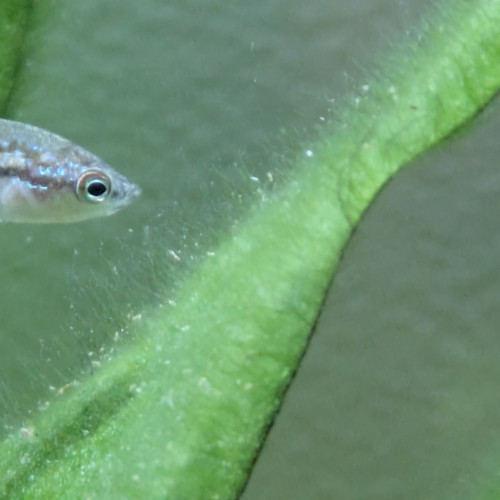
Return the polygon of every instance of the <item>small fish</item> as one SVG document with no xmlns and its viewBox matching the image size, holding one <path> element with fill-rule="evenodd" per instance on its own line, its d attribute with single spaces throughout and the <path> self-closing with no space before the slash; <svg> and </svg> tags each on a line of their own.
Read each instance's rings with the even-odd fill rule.
<svg viewBox="0 0 500 500">
<path fill-rule="evenodd" d="M 65 223 L 79 221 L 94 217 L 110 215 L 127 205 L 141 193 L 140 188 L 91 153 L 62 137 L 37 127 L 14 121 L 0 119 L 0 222 L 43 223 Z"/>
</svg>

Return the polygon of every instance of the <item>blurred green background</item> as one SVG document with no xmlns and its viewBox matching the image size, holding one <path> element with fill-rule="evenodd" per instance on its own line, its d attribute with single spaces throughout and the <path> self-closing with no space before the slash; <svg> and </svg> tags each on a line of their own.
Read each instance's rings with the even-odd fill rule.
<svg viewBox="0 0 500 500">
<path fill-rule="evenodd" d="M 170 266 L 184 268 L 210 247 L 229 210 L 237 216 L 240 194 L 260 188 L 249 176 L 264 178 L 282 156 L 292 156 L 315 137 L 315 128 L 332 119 L 347 94 L 359 90 L 375 60 L 415 28 L 423 8 L 436 2 L 401 0 L 310 0 L 197 1 L 123 0 L 84 2 L 51 0 L 36 2 L 21 73 L 8 116 L 47 128 L 88 148 L 142 186 L 143 198 L 116 216 L 65 226 L 2 225 L 0 311 L 0 412 L 4 433 L 25 423 L 33 412 L 42 411 L 55 389 L 90 369 L 93 358 L 112 353 L 117 338 L 127 340 L 118 317 L 145 315 L 163 280 L 174 286 L 176 271 L 159 267 L 172 248 L 183 258 Z M 498 216 L 500 174 L 497 167 L 500 114 L 496 101 L 464 132 L 424 156 L 396 176 L 370 208 L 348 246 L 312 343 L 249 483 L 244 499 L 421 498 L 465 498 L 496 473 L 500 447 L 496 431 L 500 410 L 496 397 L 500 349 L 498 300 L 500 293 Z"/>
</svg>

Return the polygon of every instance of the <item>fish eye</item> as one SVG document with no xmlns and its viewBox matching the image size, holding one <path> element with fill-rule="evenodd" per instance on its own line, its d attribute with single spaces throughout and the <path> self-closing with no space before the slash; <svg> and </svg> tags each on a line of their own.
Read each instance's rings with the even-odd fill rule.
<svg viewBox="0 0 500 500">
<path fill-rule="evenodd" d="M 98 203 L 103 201 L 110 195 L 111 183 L 109 177 L 101 172 L 93 170 L 89 170 L 82 174 L 78 179 L 76 183 L 76 194 L 78 198 L 83 201 L 87 201 L 93 203 Z"/>
</svg>

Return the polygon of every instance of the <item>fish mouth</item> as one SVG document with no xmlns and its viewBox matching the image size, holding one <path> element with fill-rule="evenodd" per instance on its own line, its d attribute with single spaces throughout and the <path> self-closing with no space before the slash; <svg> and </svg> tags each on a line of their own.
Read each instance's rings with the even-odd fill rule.
<svg viewBox="0 0 500 500">
<path fill-rule="evenodd" d="M 133 202 L 137 198 L 142 194 L 141 188 L 136 184 L 130 181 L 126 180 L 126 184 L 122 185 L 121 192 L 119 191 L 115 192 L 115 197 L 114 204 L 115 206 L 113 211 L 119 210 L 121 208 L 127 206 Z"/>
<path fill-rule="evenodd" d="M 130 183 L 130 186 L 128 190 L 128 197 L 129 195 L 131 199 L 134 199 L 138 197 L 142 194 L 142 190 L 138 185 L 134 183 Z"/>
<path fill-rule="evenodd" d="M 125 195 L 123 199 L 123 205 L 128 205 L 131 203 L 142 194 L 142 190 L 141 189 L 137 184 L 131 182 L 130 181 L 128 186 L 127 186 Z"/>
</svg>

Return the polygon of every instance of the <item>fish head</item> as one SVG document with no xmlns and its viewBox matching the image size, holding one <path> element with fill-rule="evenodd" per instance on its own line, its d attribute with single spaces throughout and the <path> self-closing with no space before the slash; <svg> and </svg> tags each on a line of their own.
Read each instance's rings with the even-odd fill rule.
<svg viewBox="0 0 500 500">
<path fill-rule="evenodd" d="M 110 215 L 128 205 L 140 195 L 141 191 L 137 185 L 115 170 L 98 157 L 68 140 L 45 130 L 28 125 L 0 119 L 0 136 L 8 137 L 0 142 L 0 221 L 11 222 L 44 223 L 64 223 L 85 220 L 90 218 Z"/>
</svg>

